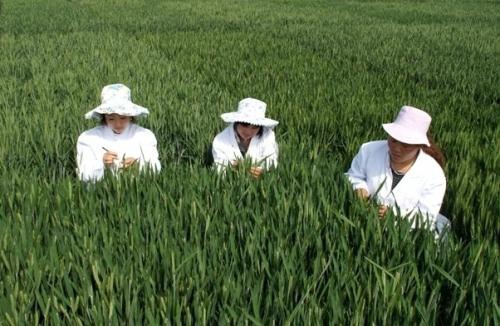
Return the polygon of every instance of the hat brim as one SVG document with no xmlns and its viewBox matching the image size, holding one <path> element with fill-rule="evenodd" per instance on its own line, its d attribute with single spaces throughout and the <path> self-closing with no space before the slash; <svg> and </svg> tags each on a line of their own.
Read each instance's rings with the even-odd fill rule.
<svg viewBox="0 0 500 326">
<path fill-rule="evenodd" d="M 230 113 L 225 113 L 221 115 L 222 120 L 227 123 L 233 123 L 237 122 L 248 123 L 253 125 L 266 127 L 273 128 L 277 125 L 279 124 L 279 122 L 275 120 L 267 118 L 259 118 L 251 117 L 239 114 L 238 112 L 228 112 Z"/>
<path fill-rule="evenodd" d="M 102 115 L 109 114 L 116 114 L 124 116 L 137 117 L 149 115 L 149 110 L 130 101 L 110 101 L 112 102 L 102 104 L 90 111 L 85 114 L 85 119 L 101 119 Z"/>
<path fill-rule="evenodd" d="M 418 145 L 423 145 L 430 146 L 427 136 L 417 132 L 410 130 L 399 125 L 394 123 L 387 123 L 382 125 L 383 129 L 393 138 L 400 142 L 407 144 Z"/>
</svg>

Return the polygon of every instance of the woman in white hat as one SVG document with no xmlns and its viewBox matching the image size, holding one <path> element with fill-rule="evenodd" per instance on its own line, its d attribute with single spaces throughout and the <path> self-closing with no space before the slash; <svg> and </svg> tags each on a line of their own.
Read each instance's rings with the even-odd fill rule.
<svg viewBox="0 0 500 326">
<path fill-rule="evenodd" d="M 444 164 L 444 157 L 440 149 L 428 138 L 428 131 L 431 121 L 430 115 L 419 109 L 408 106 L 403 106 L 394 122 L 382 125 L 388 136 L 387 140 L 369 142 L 362 145 L 358 153 L 353 160 L 350 169 L 346 174 L 359 196 L 366 199 L 370 198 L 379 203 L 379 216 L 382 217 L 386 214 L 388 207 L 392 207 L 395 213 L 412 218 L 417 213 L 421 214 L 428 226 L 439 230 L 445 224 L 449 223 L 446 218 L 439 214 L 446 188 L 446 179 L 442 168 Z"/>
<path fill-rule="evenodd" d="M 106 169 L 110 169 L 113 173 L 137 164 L 141 170 L 146 167 L 156 172 L 160 171 L 161 166 L 158 158 L 157 143 L 155 136 L 150 130 L 138 126 L 135 122 L 136 117 L 149 115 L 148 109 L 135 104 L 131 100 L 131 90 L 123 84 L 112 84 L 104 87 L 101 93 L 101 105 L 85 114 L 86 119 L 97 119 L 101 121 L 101 125 L 84 132 L 79 136 L 77 144 L 77 171 L 79 178 L 83 181 L 95 181 L 102 178 Z"/>
<path fill-rule="evenodd" d="M 250 98 L 245 98 L 239 102 L 237 112 L 223 113 L 220 117 L 229 125 L 220 133 L 214 138 L 212 146 L 212 153 L 215 165 L 218 171 L 222 171 L 228 166 L 234 167 L 247 158 L 253 163 L 250 172 L 255 177 L 259 177 L 264 171 L 277 166 L 278 152 L 278 148 L 273 129 L 279 122 L 265 117 L 266 107 L 266 103 L 256 99 Z"/>
</svg>

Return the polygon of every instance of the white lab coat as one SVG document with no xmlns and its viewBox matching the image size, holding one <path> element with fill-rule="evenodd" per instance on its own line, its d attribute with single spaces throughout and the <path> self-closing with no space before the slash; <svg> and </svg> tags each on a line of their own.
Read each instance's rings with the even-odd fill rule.
<svg viewBox="0 0 500 326">
<path fill-rule="evenodd" d="M 254 164 L 263 168 L 266 170 L 272 167 L 277 167 L 278 151 L 278 146 L 275 140 L 275 133 L 271 128 L 263 127 L 263 132 L 261 136 L 256 135 L 251 139 L 245 158 L 250 158 Z M 231 123 L 221 132 L 214 138 L 212 145 L 212 153 L 215 165 L 218 171 L 222 171 L 233 162 L 244 159 L 239 148 L 237 141 L 233 123 Z"/>
<path fill-rule="evenodd" d="M 109 126 L 101 125 L 82 133 L 79 137 L 77 143 L 77 174 L 82 181 L 96 181 L 101 179 L 104 175 L 105 166 L 103 162 L 104 148 L 117 153 L 120 162 L 122 158 L 132 157 L 137 159 L 141 170 L 147 165 L 152 171 L 159 172 L 161 168 L 158 156 L 157 145 L 156 139 L 153 133 L 149 130 L 131 122 L 126 129 L 120 134 L 115 134 Z M 111 169 L 114 173 L 118 169 Z"/>
<path fill-rule="evenodd" d="M 446 188 L 446 179 L 442 168 L 432 157 L 421 150 L 414 164 L 391 192 L 391 188 L 393 179 L 390 165 L 389 150 L 387 140 L 370 142 L 363 144 L 352 162 L 350 169 L 346 174 L 354 189 L 366 189 L 371 197 L 375 199 L 378 203 L 393 207 L 393 211 L 397 214 L 399 208 L 401 216 L 414 217 L 416 213 L 420 212 L 424 218 L 424 222 L 431 228 L 437 228 L 437 221 L 441 216 L 439 214 Z M 415 228 L 416 220 L 412 223 Z"/>
</svg>

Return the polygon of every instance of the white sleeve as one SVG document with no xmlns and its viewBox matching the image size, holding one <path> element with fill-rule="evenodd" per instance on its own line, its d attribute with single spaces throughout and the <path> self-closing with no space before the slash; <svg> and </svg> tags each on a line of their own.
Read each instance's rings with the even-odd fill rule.
<svg viewBox="0 0 500 326">
<path fill-rule="evenodd" d="M 367 186 L 366 179 L 367 178 L 366 171 L 365 160 L 366 160 L 362 146 L 352 161 L 351 166 L 346 175 L 353 186 L 353 189 L 364 189 L 369 191 L 368 184 Z"/>
<path fill-rule="evenodd" d="M 218 170 L 216 171 L 220 172 L 224 171 L 226 167 L 230 165 L 232 163 L 230 158 L 228 157 L 227 153 L 224 149 L 225 147 L 223 143 L 216 137 L 213 142 L 212 145 L 212 154 L 214 162 L 214 167 Z"/>
<path fill-rule="evenodd" d="M 439 213 L 443 200 L 446 189 L 446 179 L 444 173 L 440 173 L 440 174 L 436 176 L 429 179 L 429 183 L 425 186 L 420 196 L 417 206 L 418 210 L 423 214 L 428 214 L 434 219 Z"/>
<path fill-rule="evenodd" d="M 91 181 L 96 181 L 101 179 L 104 175 L 104 164 L 102 158 L 96 151 L 93 147 L 89 138 L 84 135 L 81 135 L 78 140 L 77 145 L 77 171 L 79 179 L 86 182 Z"/>
<path fill-rule="evenodd" d="M 142 136 L 141 143 L 141 153 L 140 168 L 143 169 L 146 165 L 156 173 L 158 173 L 161 169 L 161 164 L 159 160 L 159 156 L 157 148 L 157 141 L 155 136 L 150 130 L 146 130 Z"/>
<path fill-rule="evenodd" d="M 265 160 L 265 165 L 266 169 L 272 168 L 276 168 L 278 164 L 278 157 L 279 151 L 278 146 L 275 139 L 275 134 L 272 130 L 266 139 L 264 145 L 264 153 L 263 157 Z"/>
</svg>

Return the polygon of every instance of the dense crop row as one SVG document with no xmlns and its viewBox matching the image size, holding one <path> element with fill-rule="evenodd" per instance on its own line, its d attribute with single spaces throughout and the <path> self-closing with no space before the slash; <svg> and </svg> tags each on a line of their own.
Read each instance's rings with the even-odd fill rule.
<svg viewBox="0 0 500 326">
<path fill-rule="evenodd" d="M 0 27 L 0 323 L 129 323 L 182 322 L 317 323 L 394 324 L 417 323 L 491 324 L 500 322 L 498 295 L 500 269 L 498 236 L 500 211 L 498 198 L 500 81 L 499 6 L 495 2 L 309 1 L 40 1 L 1 1 Z M 380 124 L 391 120 L 403 103 L 427 109 L 433 117 L 432 132 L 448 158 L 448 188 L 442 212 L 454 223 L 447 240 L 439 244 L 426 231 L 410 231 L 405 222 L 394 226 L 394 215 L 379 222 L 375 207 L 358 202 L 342 175 L 362 142 L 384 137 Z M 75 143 L 77 135 L 94 124 L 83 120 L 83 114 L 98 104 L 102 85 L 120 81 L 131 87 L 134 101 L 151 109 L 151 116 L 139 122 L 156 133 L 163 169 L 158 176 L 125 175 L 92 185 L 81 185 L 75 177 Z M 218 116 L 233 109 L 238 100 L 249 95 L 268 102 L 268 115 L 281 121 L 276 131 L 280 148 L 280 167 L 257 182 L 238 172 L 221 179 L 206 164 L 206 152 L 214 135 L 224 126 Z"/>
</svg>

